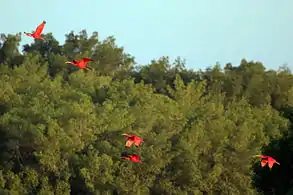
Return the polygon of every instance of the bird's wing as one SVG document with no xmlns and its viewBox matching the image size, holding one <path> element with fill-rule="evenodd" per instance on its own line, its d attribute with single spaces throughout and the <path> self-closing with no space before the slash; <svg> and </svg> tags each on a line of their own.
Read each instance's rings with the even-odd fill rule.
<svg viewBox="0 0 293 195">
<path fill-rule="evenodd" d="M 269 168 L 272 168 L 275 162 L 274 160 L 269 160 L 268 163 Z"/>
<path fill-rule="evenodd" d="M 84 62 L 92 62 L 94 60 L 87 58 L 82 57 L 84 58 L 80 59 Z"/>
<path fill-rule="evenodd" d="M 33 33 L 37 36 L 40 36 L 43 30 L 46 23 L 44 20 L 42 24 L 41 24 L 37 27 L 35 32 Z"/>
<path fill-rule="evenodd" d="M 261 160 L 261 166 L 263 167 L 267 164 L 268 160 Z"/>
<path fill-rule="evenodd" d="M 132 157 L 138 160 L 140 159 L 140 156 L 136 154 L 133 154 Z"/>
<path fill-rule="evenodd" d="M 140 138 L 136 137 L 134 140 L 135 145 L 138 146 L 141 144 L 142 140 Z"/>
<path fill-rule="evenodd" d="M 132 147 L 130 146 L 134 143 L 133 142 L 132 140 L 127 140 L 125 146 L 128 147 Z"/>
</svg>

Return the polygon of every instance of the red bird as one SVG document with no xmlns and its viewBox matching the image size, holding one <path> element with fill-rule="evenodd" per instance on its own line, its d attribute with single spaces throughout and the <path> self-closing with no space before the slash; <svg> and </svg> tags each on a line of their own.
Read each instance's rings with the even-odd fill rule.
<svg viewBox="0 0 293 195">
<path fill-rule="evenodd" d="M 43 23 L 39 25 L 36 29 L 34 33 L 30 34 L 32 33 L 28 33 L 24 32 L 25 35 L 32 37 L 36 39 L 39 39 L 44 40 L 43 36 L 42 38 L 41 35 L 43 30 L 46 23 L 46 21 L 43 21 Z"/>
<path fill-rule="evenodd" d="M 89 61 L 90 62 L 94 61 L 88 58 L 83 58 L 79 61 L 75 60 L 71 61 L 73 62 L 67 61 L 64 63 L 71 64 L 72 64 L 82 69 L 90 70 L 86 67 L 86 65 Z"/>
<path fill-rule="evenodd" d="M 125 159 L 133 162 L 142 164 L 142 162 L 140 160 L 140 156 L 136 154 L 128 155 L 128 153 L 127 152 L 123 152 L 121 156 L 121 158 L 124 158 Z"/>
<path fill-rule="evenodd" d="M 124 133 L 122 135 L 127 137 L 128 138 L 126 142 L 125 147 L 127 148 L 131 147 L 131 146 L 134 142 L 134 144 L 137 148 L 142 142 L 144 142 L 141 138 L 135 135 L 131 135 Z"/>
<path fill-rule="evenodd" d="M 260 157 L 262 159 L 261 162 L 261 166 L 264 167 L 267 163 L 269 167 L 271 169 L 275 163 L 279 165 L 281 164 L 278 162 L 273 158 L 269 156 L 261 155 L 256 155 L 256 157 Z"/>
</svg>

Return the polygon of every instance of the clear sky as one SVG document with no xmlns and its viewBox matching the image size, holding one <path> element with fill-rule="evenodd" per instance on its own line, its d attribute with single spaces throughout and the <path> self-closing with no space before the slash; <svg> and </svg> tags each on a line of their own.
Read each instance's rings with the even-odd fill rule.
<svg viewBox="0 0 293 195">
<path fill-rule="evenodd" d="M 202 69 L 215 64 L 218 60 L 222 66 L 228 61 L 237 66 L 242 58 L 263 62 L 267 68 L 277 68 L 286 62 L 290 68 L 293 68 L 293 0 L 171 0 L 62 0 L 27 0 L 23 1 L 9 0 L 0 0 L 1 9 L 0 26 L 0 32 L 13 34 L 20 32 L 33 30 L 44 20 L 48 21 L 43 33 L 51 32 L 63 44 L 66 34 L 72 30 L 78 32 L 85 28 L 90 34 L 94 31 L 98 31 L 101 39 L 114 34 L 119 46 L 123 46 L 127 52 L 134 56 L 139 64 L 147 64 L 151 60 L 164 55 L 169 56 L 173 59 L 177 56 L 187 59 L 187 68 Z M 23 36 L 22 44 L 32 42 L 31 38 Z"/>
</svg>

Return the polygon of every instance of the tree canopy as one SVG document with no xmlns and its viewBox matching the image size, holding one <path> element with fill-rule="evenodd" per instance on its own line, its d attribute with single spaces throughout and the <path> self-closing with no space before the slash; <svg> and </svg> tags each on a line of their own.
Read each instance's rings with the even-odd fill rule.
<svg viewBox="0 0 293 195">
<path fill-rule="evenodd" d="M 293 190 L 293 132 L 292 128 L 293 116 L 293 75 L 288 67 L 282 66 L 277 70 L 267 70 L 261 62 L 242 60 L 239 65 L 226 64 L 223 69 L 219 64 L 201 71 L 185 68 L 185 61 L 179 58 L 172 62 L 166 55 L 145 65 L 136 65 L 135 58 L 116 45 L 114 36 L 100 41 L 96 31 L 90 37 L 84 29 L 79 33 L 70 32 L 62 46 L 51 33 L 45 34 L 45 41 L 34 39 L 32 44 L 23 45 L 20 52 L 21 34 L 11 35 L 1 34 L 0 54 L 0 194 L 22 195 L 29 194 L 51 195 L 112 194 L 197 195 L 244 194 L 289 195 Z M 145 140 L 139 148 L 131 147 L 127 151 L 140 154 L 142 165 L 120 159 L 121 152 L 125 151 L 125 140 L 121 133 L 137 134 Z M 80 59 L 87 56 L 95 61 L 88 65 L 93 69 L 88 71 L 63 63 L 67 60 Z M 260 159 L 252 156 L 262 154 L 274 157 L 280 164 L 271 168 L 260 166 Z"/>
</svg>

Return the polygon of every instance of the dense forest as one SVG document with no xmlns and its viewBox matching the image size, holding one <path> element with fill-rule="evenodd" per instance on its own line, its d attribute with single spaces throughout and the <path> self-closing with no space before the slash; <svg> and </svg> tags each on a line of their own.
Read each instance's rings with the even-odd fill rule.
<svg viewBox="0 0 293 195">
<path fill-rule="evenodd" d="M 138 65 L 133 57 L 115 43 L 115 38 L 110 36 L 104 40 L 100 40 L 96 31 L 90 37 L 85 30 L 78 33 L 70 32 L 62 46 L 51 33 L 44 35 L 45 40 L 32 39 L 32 43 L 20 47 L 21 35 L 2 34 L 0 48 L 0 169 L 0 194 L 19 195 L 33 194 L 48 195 L 82 195 L 110 195 L 115 194 L 128 195 L 251 195 L 255 194 L 276 195 L 293 195 L 293 132 L 292 128 L 293 116 L 293 76 L 288 67 L 282 66 L 277 70 L 267 70 L 262 63 L 242 59 L 239 65 L 228 63 L 222 67 L 218 64 L 203 70 L 193 70 L 185 67 L 185 61 L 179 58 L 171 62 L 168 57 L 164 56 L 145 65 Z M 136 134 L 145 140 L 140 147 L 125 148 L 125 138 L 122 133 Z M 84 70 L 63 62 L 88 56 L 95 61 L 88 64 L 93 70 Z M 280 164 L 271 168 L 260 166 L 260 159 L 253 156 L 259 154 L 273 156 Z M 121 153 L 125 151 L 141 155 L 141 164 L 121 159 Z"/>
</svg>

